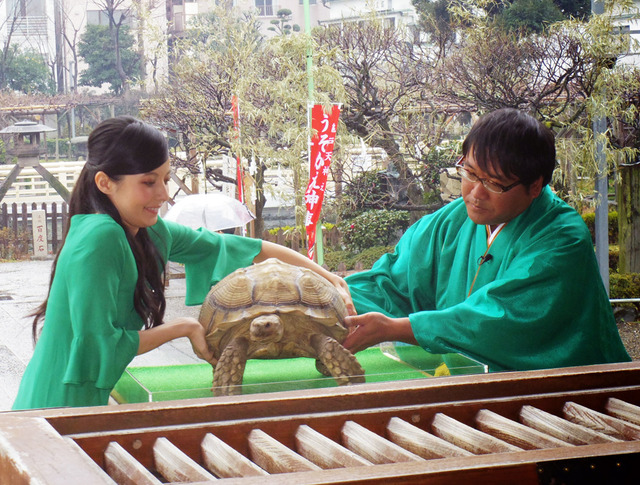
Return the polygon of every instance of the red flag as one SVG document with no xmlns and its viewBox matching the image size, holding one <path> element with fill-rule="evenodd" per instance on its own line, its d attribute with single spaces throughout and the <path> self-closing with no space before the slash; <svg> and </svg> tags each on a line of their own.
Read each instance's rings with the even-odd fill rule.
<svg viewBox="0 0 640 485">
<path fill-rule="evenodd" d="M 241 161 L 239 155 L 236 156 L 237 162 L 236 172 L 237 180 L 237 191 L 238 199 L 242 202 L 244 202 L 243 197 L 243 181 Z M 233 120 L 234 128 L 236 132 L 236 136 L 238 139 L 240 135 L 239 126 L 239 106 L 238 99 L 236 95 L 232 95 L 232 108 Z"/>
<path fill-rule="evenodd" d="M 310 165 L 310 174 L 309 183 L 305 193 L 305 202 L 307 210 L 305 224 L 308 240 L 308 257 L 314 260 L 316 237 L 316 224 L 319 219 L 327 181 L 334 145 L 340 110 L 339 106 L 334 105 L 330 114 L 325 113 L 322 105 L 314 105 L 312 109 L 311 126 L 317 133 L 311 138 L 309 151 Z"/>
</svg>

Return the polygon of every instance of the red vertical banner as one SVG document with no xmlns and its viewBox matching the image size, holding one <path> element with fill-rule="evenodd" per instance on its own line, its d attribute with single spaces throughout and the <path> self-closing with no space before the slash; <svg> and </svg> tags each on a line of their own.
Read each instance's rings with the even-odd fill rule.
<svg viewBox="0 0 640 485">
<path fill-rule="evenodd" d="M 243 193 L 243 176 L 240 156 L 236 154 L 237 165 L 236 169 L 237 183 L 237 191 L 238 199 L 242 202 L 244 202 Z M 236 137 L 238 140 L 240 136 L 239 119 L 239 106 L 238 99 L 236 95 L 232 95 L 232 107 L 233 121 L 234 129 L 236 133 Z"/>
<path fill-rule="evenodd" d="M 339 106 L 334 105 L 330 113 L 325 112 L 321 104 L 312 106 L 311 127 L 315 133 L 311 138 L 309 151 L 310 171 L 309 182 L 305 194 L 306 213 L 305 224 L 308 241 L 308 257 L 313 260 L 316 247 L 316 224 L 319 219 L 328 177 L 334 145 L 340 110 Z"/>
</svg>

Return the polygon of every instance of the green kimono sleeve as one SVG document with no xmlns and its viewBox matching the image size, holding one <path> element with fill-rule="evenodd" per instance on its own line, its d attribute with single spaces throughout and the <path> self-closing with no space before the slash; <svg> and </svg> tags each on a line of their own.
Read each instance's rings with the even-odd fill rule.
<svg viewBox="0 0 640 485">
<path fill-rule="evenodd" d="M 211 287 L 226 276 L 237 269 L 251 265 L 262 248 L 262 240 L 232 235 L 216 233 L 203 228 L 197 230 L 169 221 L 159 219 L 158 223 L 153 227 L 153 231 L 157 246 L 166 260 L 185 264 L 187 291 L 185 301 L 187 305 L 201 305 Z"/>
<path fill-rule="evenodd" d="M 506 256 L 503 270 L 491 281 L 474 290 L 470 296 L 459 303 L 441 310 L 417 312 L 409 316 L 414 334 L 421 345 L 435 353 L 460 352 L 488 364 L 491 370 L 522 370 L 596 364 L 630 360 L 619 337 L 608 300 L 598 273 L 592 248 L 581 239 L 568 237 L 566 232 L 562 235 L 549 233 L 529 247 L 518 248 L 518 255 Z"/>
<path fill-rule="evenodd" d="M 393 318 L 405 317 L 418 310 L 432 310 L 436 308 L 436 300 L 438 293 L 437 269 L 439 265 L 441 249 L 443 245 L 443 234 L 450 225 L 451 214 L 459 213 L 464 207 L 459 200 L 451 203 L 440 211 L 424 217 L 409 228 L 399 241 L 393 253 L 383 255 L 370 270 L 353 274 L 345 278 L 358 313 L 379 312 Z"/>
<path fill-rule="evenodd" d="M 59 267 L 62 274 L 56 276 L 64 279 L 63 286 L 67 293 L 72 334 L 71 346 L 63 383 L 68 384 L 94 383 L 95 388 L 111 390 L 137 353 L 139 344 L 138 330 L 142 328 L 143 322 L 133 308 L 131 299 L 135 284 L 135 264 L 121 227 L 114 223 L 94 226 L 92 236 L 94 242 L 76 247 L 66 258 L 74 262 L 73 266 Z M 64 298 L 57 298 L 55 294 L 49 301 L 48 314 L 57 314 L 56 302 L 66 303 Z M 119 321 L 118 311 L 128 307 L 132 310 L 126 321 Z M 122 288 L 126 284 L 131 288 Z"/>
<path fill-rule="evenodd" d="M 626 361 L 630 360 L 619 337 L 609 302 L 600 278 L 588 231 L 576 212 L 546 190 L 528 210 L 507 224 L 491 247 L 492 260 L 479 266 L 478 258 L 487 248 L 485 228 L 470 221 L 460 199 L 413 225 L 397 245 L 395 253 L 380 259 L 371 270 L 348 277 L 347 281 L 358 312 L 380 311 L 393 318 L 409 317 L 414 335 L 421 346 L 433 353 L 461 353 L 487 364 L 491 370 L 521 370 Z"/>
</svg>

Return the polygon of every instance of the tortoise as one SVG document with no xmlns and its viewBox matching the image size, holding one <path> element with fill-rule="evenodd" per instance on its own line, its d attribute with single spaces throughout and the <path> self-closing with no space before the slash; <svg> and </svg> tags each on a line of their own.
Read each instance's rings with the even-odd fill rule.
<svg viewBox="0 0 640 485">
<path fill-rule="evenodd" d="M 348 332 L 343 322 L 347 312 L 344 302 L 337 289 L 324 278 L 311 270 L 288 264 L 273 257 L 260 263 L 234 271 L 211 288 L 200 310 L 199 319 L 205 330 L 207 342 L 218 360 L 214 370 L 213 389 L 215 395 L 227 395 L 240 394 L 243 375 L 247 359 L 252 358 L 264 359 L 302 357 L 316 358 L 316 368 L 325 375 L 334 377 L 339 385 L 364 382 L 364 372 L 354 355 L 341 345 Z"/>
</svg>

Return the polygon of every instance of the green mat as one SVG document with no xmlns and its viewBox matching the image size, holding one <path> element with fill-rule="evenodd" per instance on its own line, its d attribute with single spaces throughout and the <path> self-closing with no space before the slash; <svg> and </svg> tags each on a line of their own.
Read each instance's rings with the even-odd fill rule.
<svg viewBox="0 0 640 485">
<path fill-rule="evenodd" d="M 381 347 L 370 348 L 358 353 L 357 358 L 365 371 L 366 382 L 374 382 L 422 378 L 445 375 L 479 373 L 486 373 L 486 366 L 459 354 L 430 354 L 417 346 L 385 344 Z M 112 395 L 118 403 L 128 403 L 211 397 L 212 367 L 208 363 L 183 365 L 144 367 L 129 367 L 116 385 Z M 307 358 L 294 359 L 248 360 L 245 370 L 242 389 L 243 394 L 329 387 L 338 386 L 333 378 L 324 376 L 315 369 L 315 359 Z"/>
</svg>

